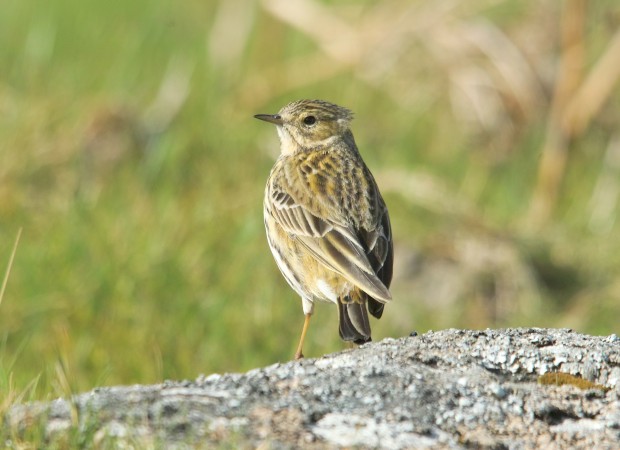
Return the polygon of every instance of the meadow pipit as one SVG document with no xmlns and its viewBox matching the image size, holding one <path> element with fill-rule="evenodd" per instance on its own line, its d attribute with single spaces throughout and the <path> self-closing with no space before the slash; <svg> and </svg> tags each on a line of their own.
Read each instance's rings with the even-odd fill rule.
<svg viewBox="0 0 620 450">
<path fill-rule="evenodd" d="M 385 304 L 392 298 L 389 289 L 392 276 L 393 246 L 388 212 L 375 181 L 357 149 L 350 127 L 352 113 L 348 109 L 321 100 L 300 100 L 287 105 L 276 114 L 258 114 L 255 118 L 276 124 L 281 144 L 281 153 L 270 173 L 267 183 L 264 200 L 264 218 L 269 245 L 279 269 L 290 286 L 301 296 L 305 320 L 295 359 L 303 357 L 302 348 L 315 300 L 330 301 L 338 305 L 340 335 L 341 339 L 359 344 L 372 340 L 368 312 L 377 318 L 381 317 Z"/>
</svg>

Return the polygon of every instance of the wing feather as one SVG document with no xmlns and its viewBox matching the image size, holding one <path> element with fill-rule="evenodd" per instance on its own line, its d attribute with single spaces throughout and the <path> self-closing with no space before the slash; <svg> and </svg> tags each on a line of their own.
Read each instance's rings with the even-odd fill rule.
<svg viewBox="0 0 620 450">
<path fill-rule="evenodd" d="M 314 197 L 312 202 L 304 202 L 300 200 L 308 198 L 309 192 L 299 193 L 299 186 L 305 183 L 293 183 L 289 177 L 280 172 L 273 172 L 268 184 L 266 204 L 269 212 L 277 223 L 300 243 L 321 263 L 359 287 L 375 300 L 379 304 L 373 309 L 382 311 L 383 304 L 392 298 L 388 288 L 391 280 L 392 248 L 389 219 L 386 209 L 375 182 L 369 172 L 369 189 L 368 198 L 375 202 L 369 209 L 375 213 L 369 229 L 354 229 L 352 224 L 344 223 L 341 217 L 331 214 L 329 208 L 313 208 L 312 205 L 333 205 L 332 199 L 320 197 L 327 195 L 323 192 L 311 192 Z M 377 311 L 370 310 L 375 316 Z"/>
</svg>

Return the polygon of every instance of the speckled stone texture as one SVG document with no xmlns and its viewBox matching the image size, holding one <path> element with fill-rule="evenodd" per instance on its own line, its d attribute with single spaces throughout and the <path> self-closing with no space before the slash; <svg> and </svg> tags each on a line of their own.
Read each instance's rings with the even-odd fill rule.
<svg viewBox="0 0 620 450">
<path fill-rule="evenodd" d="M 620 449 L 620 340 L 617 336 L 593 337 L 562 329 L 515 329 L 474 331 L 453 329 L 398 339 L 390 339 L 318 358 L 272 365 L 242 374 L 200 376 L 196 381 L 166 382 L 160 385 L 100 388 L 67 400 L 13 406 L 5 417 L 6 425 L 18 430 L 35 426 L 43 427 L 50 441 L 63 438 L 63 434 L 83 435 L 83 442 L 110 442 L 130 448 L 353 448 L 378 448 L 401 449 L 417 448 L 562 449 Z M 538 376 L 550 371 L 575 375 L 598 384 L 584 390 L 572 385 L 552 386 L 537 383 Z"/>
</svg>

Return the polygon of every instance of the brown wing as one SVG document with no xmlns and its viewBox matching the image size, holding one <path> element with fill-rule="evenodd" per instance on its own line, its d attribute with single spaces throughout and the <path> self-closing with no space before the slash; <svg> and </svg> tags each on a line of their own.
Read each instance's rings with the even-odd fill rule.
<svg viewBox="0 0 620 450">
<path fill-rule="evenodd" d="M 378 196 L 378 213 L 380 225 L 371 232 L 360 232 L 362 240 L 365 244 L 368 257 L 371 265 L 377 276 L 388 289 L 391 283 L 393 272 L 393 242 L 391 232 L 391 226 L 388 211 L 375 184 L 375 188 Z M 370 297 L 368 300 L 368 309 L 371 314 L 379 319 L 383 313 L 384 303 L 377 299 Z"/>
<path fill-rule="evenodd" d="M 268 210 L 278 224 L 287 232 L 296 238 L 318 261 L 359 287 L 378 302 L 385 303 L 391 299 L 391 295 L 386 285 L 391 281 L 391 242 L 387 212 L 372 177 L 368 197 L 377 202 L 377 207 L 382 206 L 381 210 L 374 208 L 375 214 L 381 213 L 380 220 L 375 222 L 377 226 L 370 230 L 355 230 L 352 225 L 343 223 L 343 217 L 337 217 L 333 209 L 326 207 L 319 212 L 313 205 L 330 205 L 334 199 L 320 199 L 327 194 L 319 190 L 312 192 L 312 201 L 303 201 L 310 198 L 279 171 L 275 171 L 269 181 L 267 195 Z"/>
</svg>

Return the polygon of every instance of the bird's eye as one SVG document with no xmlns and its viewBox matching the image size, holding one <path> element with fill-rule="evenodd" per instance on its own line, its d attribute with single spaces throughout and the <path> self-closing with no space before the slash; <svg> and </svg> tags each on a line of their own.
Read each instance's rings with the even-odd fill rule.
<svg viewBox="0 0 620 450">
<path fill-rule="evenodd" d="M 316 119 L 317 120 L 315 116 L 310 115 L 305 117 L 304 116 L 303 123 L 306 125 L 312 125 L 316 123 Z"/>
</svg>

